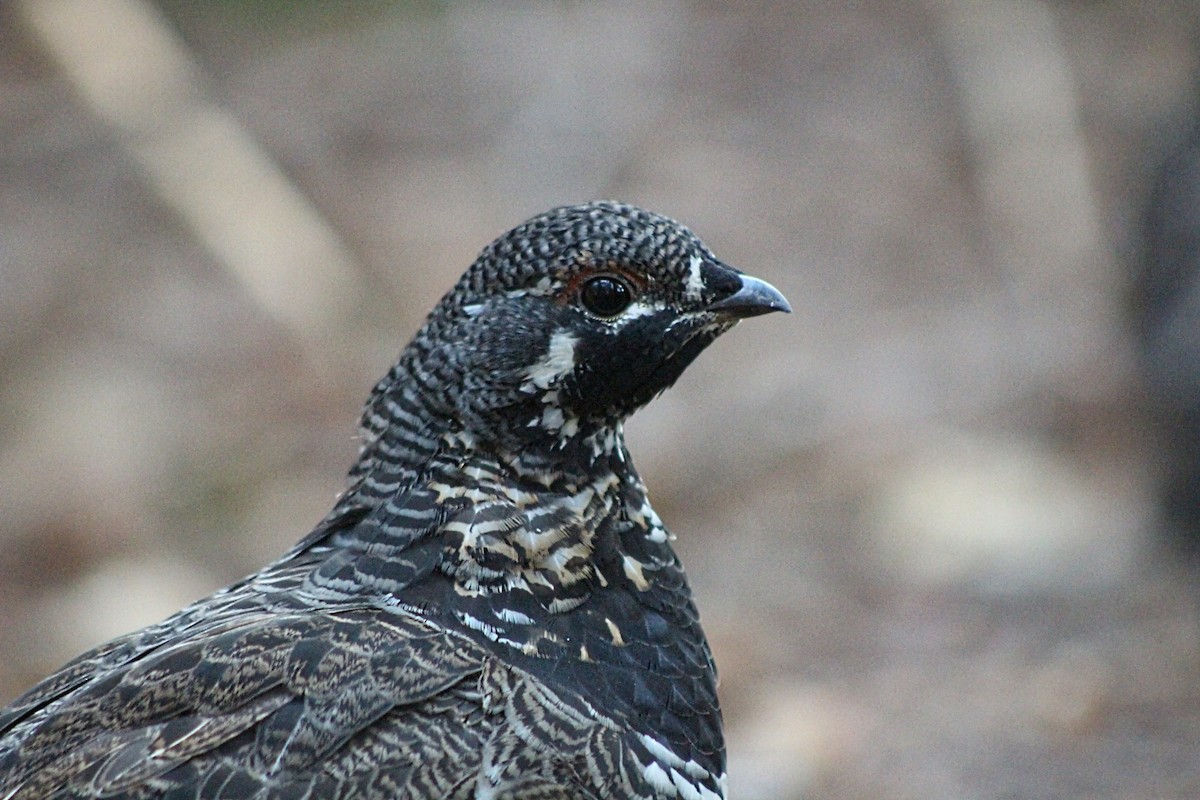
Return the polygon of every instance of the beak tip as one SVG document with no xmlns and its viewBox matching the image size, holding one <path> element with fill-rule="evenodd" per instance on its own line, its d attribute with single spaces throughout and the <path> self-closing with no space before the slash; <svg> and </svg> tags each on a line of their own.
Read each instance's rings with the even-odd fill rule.
<svg viewBox="0 0 1200 800">
<path fill-rule="evenodd" d="M 767 282 L 749 275 L 740 274 L 741 287 L 734 293 L 709 305 L 709 310 L 725 312 L 735 317 L 743 318 L 761 315 L 777 311 L 791 313 L 792 309 L 785 297 L 777 289 Z"/>
</svg>

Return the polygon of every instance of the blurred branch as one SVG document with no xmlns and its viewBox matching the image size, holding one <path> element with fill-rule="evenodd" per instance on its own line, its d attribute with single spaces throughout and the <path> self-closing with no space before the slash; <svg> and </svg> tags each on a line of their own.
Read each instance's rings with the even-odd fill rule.
<svg viewBox="0 0 1200 800">
<path fill-rule="evenodd" d="M 1012 293 L 1028 366 L 1035 372 L 1051 376 L 1075 365 L 1112 364 L 1121 351 L 1110 320 L 1119 315 L 1122 276 L 1101 224 L 1071 63 L 1061 43 L 1053 10 L 1041 0 L 945 0 L 936 4 L 945 47 L 954 73 L 972 156 L 975 188 L 986 222 L 986 244 Z M 1119 370 L 1112 369 L 1107 377 L 1119 380 Z M 1063 388 L 1076 384 L 1067 376 Z"/>
<path fill-rule="evenodd" d="M 109 125 L 162 201 L 174 211 L 194 235 L 264 311 L 302 340 L 315 341 L 335 328 L 362 295 L 358 267 L 339 236 L 232 115 L 212 101 L 201 88 L 202 73 L 184 44 L 147 0 L 19 0 L 19 16 L 97 116 Z"/>
</svg>

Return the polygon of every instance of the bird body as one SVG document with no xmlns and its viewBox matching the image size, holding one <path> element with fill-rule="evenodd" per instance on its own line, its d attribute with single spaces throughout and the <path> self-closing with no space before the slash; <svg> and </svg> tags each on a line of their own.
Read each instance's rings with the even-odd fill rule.
<svg viewBox="0 0 1200 800">
<path fill-rule="evenodd" d="M 348 489 L 318 527 L 276 563 L 157 624 L 108 643 L 67 665 L 0 712 L 0 800 L 54 798 L 372 798 L 536 800 L 625 798 L 703 800 L 725 797 L 725 761 L 715 668 L 683 570 L 623 442 L 621 421 L 668 386 L 706 345 L 742 317 L 789 308 L 776 290 L 719 262 L 691 232 L 672 220 L 620 203 L 596 203 L 552 210 L 492 242 L 438 306 L 369 399 L 362 421 L 364 443 Z"/>
</svg>

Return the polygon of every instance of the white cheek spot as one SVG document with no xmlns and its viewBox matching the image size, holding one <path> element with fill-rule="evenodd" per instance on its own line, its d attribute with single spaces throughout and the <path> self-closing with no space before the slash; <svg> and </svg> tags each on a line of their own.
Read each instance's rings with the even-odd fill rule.
<svg viewBox="0 0 1200 800">
<path fill-rule="evenodd" d="M 661 302 L 647 302 L 640 300 L 633 303 L 619 316 L 610 322 L 613 330 L 619 331 L 627 324 L 639 318 L 663 311 L 666 306 Z"/>
<path fill-rule="evenodd" d="M 622 314 L 620 318 L 621 321 L 627 321 L 651 314 L 661 310 L 664 307 L 660 304 L 647 303 L 639 301 L 630 305 Z"/>
<path fill-rule="evenodd" d="M 546 389 L 553 383 L 573 370 L 575 366 L 575 349 L 579 339 L 567 331 L 558 331 L 551 336 L 547 353 L 542 359 L 529 367 L 526 374 L 528 382 L 537 388 Z"/>
<path fill-rule="evenodd" d="M 704 288 L 704 284 L 701 275 L 701 267 L 702 261 L 700 257 L 693 255 L 690 259 L 687 277 L 685 287 L 685 293 L 688 299 L 694 301 L 699 301 Z"/>
</svg>

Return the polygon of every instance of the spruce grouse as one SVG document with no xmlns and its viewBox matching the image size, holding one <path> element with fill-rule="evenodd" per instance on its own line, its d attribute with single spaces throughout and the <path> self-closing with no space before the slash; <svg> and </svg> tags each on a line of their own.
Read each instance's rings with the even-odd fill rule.
<svg viewBox="0 0 1200 800">
<path fill-rule="evenodd" d="M 725 756 L 715 670 L 684 573 L 624 444 L 622 421 L 673 383 L 704 347 L 743 318 L 790 308 L 779 291 L 724 264 L 689 230 L 673 220 L 622 203 L 602 202 L 555 209 L 528 221 L 490 244 L 444 298 L 372 393 L 362 417 L 363 446 L 348 487 L 326 519 L 277 562 L 161 622 L 103 645 L 67 665 L 0 712 L 0 798 L 364 798 L 549 800 L 587 798 L 711 800 L 725 796 Z"/>
</svg>

